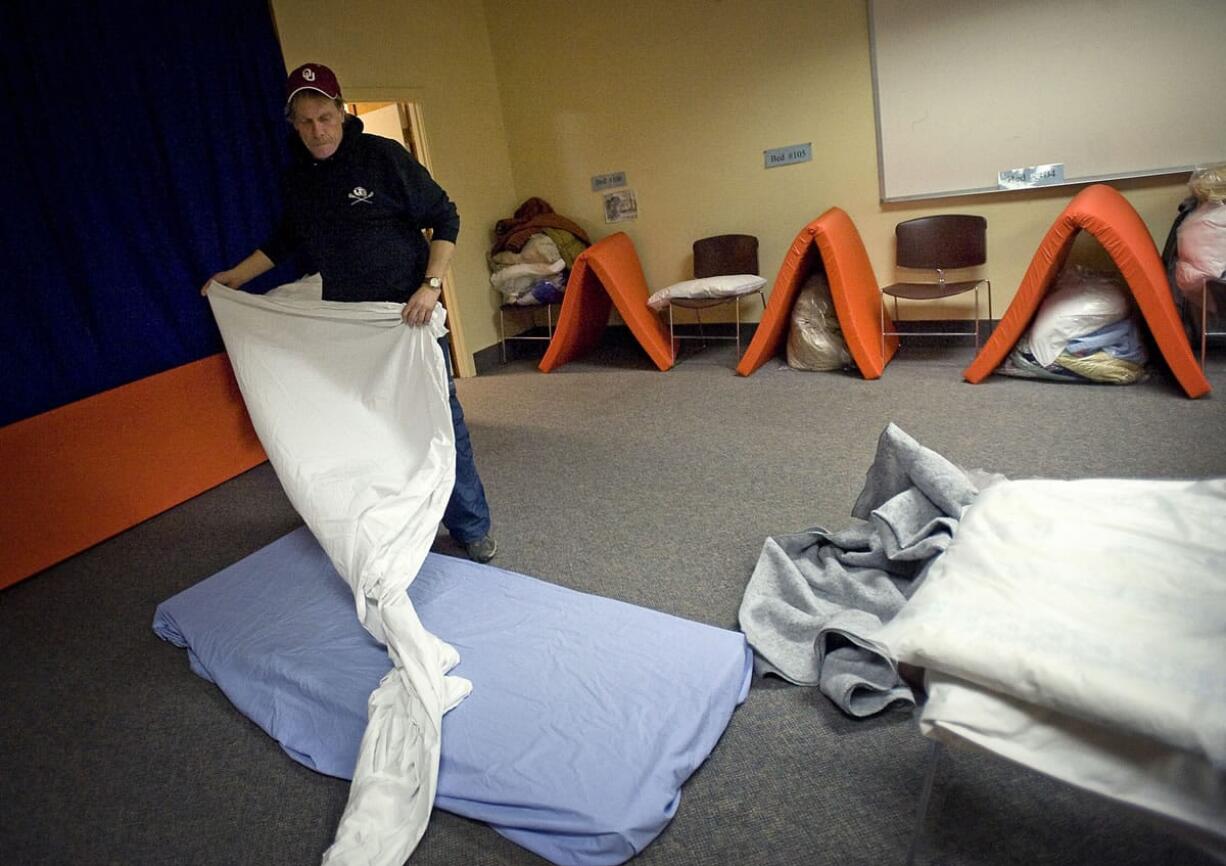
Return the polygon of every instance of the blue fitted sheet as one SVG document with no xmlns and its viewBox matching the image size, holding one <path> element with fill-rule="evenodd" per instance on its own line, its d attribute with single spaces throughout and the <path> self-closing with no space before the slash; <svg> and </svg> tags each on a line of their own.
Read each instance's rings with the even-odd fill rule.
<svg viewBox="0 0 1226 866">
<path fill-rule="evenodd" d="M 558 864 L 617 864 L 640 851 L 664 829 L 679 805 L 680 788 L 715 745 L 750 685 L 751 655 L 743 635 L 463 560 L 431 553 L 409 591 L 424 626 L 457 648 L 462 662 L 452 671 L 473 681 L 474 693 L 444 717 L 436 807 L 491 824 L 498 833 Z M 236 707 L 274 737 L 292 758 L 323 773 L 350 779 L 366 720 L 366 699 L 391 665 L 385 651 L 359 626 L 350 592 L 305 526 L 159 605 L 152 627 L 161 638 L 187 649 L 193 671 L 219 686 Z"/>
</svg>

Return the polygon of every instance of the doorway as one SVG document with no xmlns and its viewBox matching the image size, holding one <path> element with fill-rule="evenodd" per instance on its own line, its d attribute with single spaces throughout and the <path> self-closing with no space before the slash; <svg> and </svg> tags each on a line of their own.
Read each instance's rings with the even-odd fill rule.
<svg viewBox="0 0 1226 866">
<path fill-rule="evenodd" d="M 346 102 L 346 111 L 362 119 L 364 131 L 400 142 L 420 164 L 433 174 L 424 129 L 420 104 L 408 101 L 368 100 Z M 450 266 L 445 274 L 441 301 L 447 312 L 448 343 L 454 376 L 463 378 L 475 375 L 475 367 L 467 348 L 458 314 L 459 306 L 454 300 L 454 276 Z"/>
</svg>

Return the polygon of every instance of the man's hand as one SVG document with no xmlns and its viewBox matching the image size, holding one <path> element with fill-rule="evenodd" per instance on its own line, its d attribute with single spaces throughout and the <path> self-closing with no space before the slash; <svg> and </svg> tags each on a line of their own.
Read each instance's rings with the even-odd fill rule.
<svg viewBox="0 0 1226 866">
<path fill-rule="evenodd" d="M 428 324 L 431 320 L 434 308 L 438 301 L 441 290 L 432 288 L 424 283 L 409 299 L 402 310 L 402 319 L 408 325 L 418 326 Z"/>
<path fill-rule="evenodd" d="M 233 268 L 216 273 L 201 287 L 200 294 L 207 295 L 209 282 L 215 281 L 233 289 L 239 289 L 248 282 L 272 269 L 274 265 L 273 261 L 261 250 L 257 249 Z"/>
<path fill-rule="evenodd" d="M 200 289 L 201 296 L 207 296 L 209 284 L 215 281 L 231 288 L 238 288 L 234 284 L 237 280 L 235 271 L 231 269 L 214 274 Z"/>
</svg>

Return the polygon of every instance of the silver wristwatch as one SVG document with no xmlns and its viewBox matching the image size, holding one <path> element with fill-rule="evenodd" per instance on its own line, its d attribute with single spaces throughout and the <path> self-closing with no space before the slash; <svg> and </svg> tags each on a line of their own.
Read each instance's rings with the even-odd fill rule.
<svg viewBox="0 0 1226 866">
<path fill-rule="evenodd" d="M 443 283 L 442 277 L 427 277 L 422 284 L 427 285 L 432 289 L 437 290 L 441 290 Z"/>
</svg>

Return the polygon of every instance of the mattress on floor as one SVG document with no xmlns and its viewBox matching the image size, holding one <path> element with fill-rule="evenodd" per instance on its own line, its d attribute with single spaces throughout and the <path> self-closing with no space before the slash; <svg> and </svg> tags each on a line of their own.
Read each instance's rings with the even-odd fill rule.
<svg viewBox="0 0 1226 866">
<path fill-rule="evenodd" d="M 679 805 L 681 786 L 710 753 L 748 689 L 752 659 L 743 635 L 464 560 L 431 553 L 408 592 L 426 628 L 457 648 L 462 660 L 453 672 L 474 682 L 473 694 L 443 718 L 441 763 L 436 807 L 487 823 L 507 838 L 559 864 L 617 864 L 640 851 L 664 829 Z M 153 631 L 187 651 L 193 671 L 219 686 L 236 707 L 274 737 L 292 758 L 323 773 L 350 779 L 365 725 L 367 697 L 391 666 L 386 652 L 359 626 L 350 592 L 305 526 L 159 605 Z"/>
</svg>

